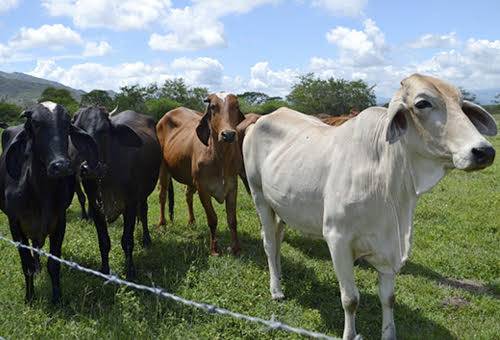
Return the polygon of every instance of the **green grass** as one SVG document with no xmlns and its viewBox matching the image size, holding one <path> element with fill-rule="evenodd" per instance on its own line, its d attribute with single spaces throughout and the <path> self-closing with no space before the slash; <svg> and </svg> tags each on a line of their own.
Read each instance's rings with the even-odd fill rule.
<svg viewBox="0 0 500 340">
<path fill-rule="evenodd" d="M 483 339 L 499 338 L 500 330 L 500 159 L 492 167 L 477 173 L 453 172 L 419 202 L 415 220 L 413 251 L 409 261 L 397 278 L 395 316 L 399 338 L 437 339 L 477 337 Z M 169 291 L 187 298 L 210 303 L 236 311 L 265 318 L 275 317 L 283 322 L 336 336 L 342 336 L 343 315 L 337 283 L 326 244 L 320 240 L 310 240 L 288 229 L 282 251 L 284 293 L 288 298 L 282 302 L 271 302 L 268 286 L 269 275 L 260 236 L 259 222 L 249 196 L 240 189 L 238 206 L 239 232 L 243 248 L 242 256 L 235 258 L 226 252 L 218 258 L 208 255 L 208 230 L 199 200 L 195 200 L 197 226 L 186 226 L 187 218 L 182 188 L 176 185 L 176 222 L 160 232 L 155 226 L 158 219 L 157 191 L 151 195 L 149 216 L 153 242 L 152 249 L 143 249 L 140 243 L 142 232 L 140 227 L 136 229 L 135 257 L 139 282 L 163 287 Z M 281 331 L 269 331 L 265 327 L 210 314 L 160 299 L 148 294 L 103 284 L 102 280 L 62 267 L 63 302 L 61 306 L 51 306 L 50 301 L 50 280 L 45 268 L 35 281 L 36 299 L 31 305 L 24 304 L 24 282 L 17 250 L 2 242 L 0 249 L 0 335 L 9 338 L 279 338 L 297 337 Z M 99 268 L 100 260 L 95 230 L 90 223 L 79 220 L 79 209 L 76 199 L 68 213 L 68 226 L 63 248 L 63 257 L 93 268 Z M 367 338 L 380 338 L 381 311 L 377 295 L 376 272 L 364 264 L 354 269 L 362 300 L 357 315 L 357 330 Z M 120 246 L 121 226 L 117 223 L 109 227 L 112 244 L 110 262 L 112 270 L 123 276 L 123 253 Z M 220 247 L 226 249 L 230 242 L 223 206 L 218 205 Z M 0 233 L 10 236 L 4 214 L 0 218 Z M 500 148 L 500 136 L 492 139 L 498 152 Z M 446 303 L 451 300 L 459 303 Z"/>
</svg>

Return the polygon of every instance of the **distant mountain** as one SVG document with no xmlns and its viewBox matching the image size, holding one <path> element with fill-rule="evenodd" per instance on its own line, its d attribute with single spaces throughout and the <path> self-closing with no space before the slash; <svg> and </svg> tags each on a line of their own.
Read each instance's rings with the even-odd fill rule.
<svg viewBox="0 0 500 340">
<path fill-rule="evenodd" d="M 67 89 L 76 100 L 80 102 L 81 96 L 86 93 L 81 90 L 74 89 L 57 82 L 35 77 L 33 76 L 18 72 L 8 73 L 0 71 L 0 99 L 4 99 L 9 102 L 24 106 L 36 102 L 44 90 L 48 87 L 62 88 Z"/>
</svg>

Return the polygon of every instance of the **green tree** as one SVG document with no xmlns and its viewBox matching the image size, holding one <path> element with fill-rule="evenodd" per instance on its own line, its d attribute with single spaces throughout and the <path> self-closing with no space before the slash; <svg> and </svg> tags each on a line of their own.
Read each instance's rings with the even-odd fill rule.
<svg viewBox="0 0 500 340">
<path fill-rule="evenodd" d="M 129 86 L 124 86 L 120 88 L 120 92 L 116 95 L 115 100 L 115 105 L 118 106 L 118 111 L 131 110 L 142 113 L 147 111 L 145 102 L 149 94 L 148 88 L 139 86 L 141 85 L 136 85 Z"/>
<path fill-rule="evenodd" d="M 102 106 L 108 109 L 108 110 L 112 110 L 113 108 L 114 102 L 110 95 L 105 91 L 101 90 L 93 90 L 88 93 L 84 94 L 81 99 L 80 105 L 83 106 L 91 106 L 93 105 Z"/>
<path fill-rule="evenodd" d="M 1 99 L 0 102 L 0 123 L 5 123 L 10 124 L 14 123 L 16 124 L 21 121 L 20 120 L 19 116 L 22 111 L 22 108 L 14 104 L 6 102 L 5 99 Z"/>
<path fill-rule="evenodd" d="M 292 107 L 299 111 L 310 114 L 326 113 L 332 115 L 339 115 L 348 114 L 352 108 L 359 111 L 376 104 L 376 97 L 373 90 L 374 86 L 368 86 L 363 80 L 350 81 L 339 79 L 330 78 L 325 80 L 317 77 L 312 73 L 299 77 L 299 81 L 292 86 L 292 91 L 287 97 Z"/>
<path fill-rule="evenodd" d="M 63 106 L 72 114 L 77 111 L 79 106 L 77 101 L 71 96 L 70 92 L 66 89 L 57 88 L 51 87 L 47 87 L 42 93 L 38 101 L 39 103 L 47 101 L 51 101 L 55 103 L 59 104 Z"/>
<path fill-rule="evenodd" d="M 236 95 L 241 102 L 241 100 L 245 101 L 249 105 L 258 105 L 266 102 L 271 99 L 270 98 L 267 94 L 260 92 L 245 92 L 241 94 Z"/>
<path fill-rule="evenodd" d="M 208 95 L 208 89 L 200 87 L 196 87 L 192 88 L 188 86 L 182 78 L 177 78 L 175 79 L 170 79 L 166 80 L 164 84 L 159 89 L 159 97 L 167 98 L 176 102 L 183 106 L 199 111 L 203 111 L 205 107 L 204 100 Z"/>
<path fill-rule="evenodd" d="M 464 100 L 467 100 L 471 102 L 475 102 L 476 100 L 476 95 L 473 93 L 462 87 L 459 87 L 459 89 L 461 92 L 462 96 Z"/>
<path fill-rule="evenodd" d="M 181 104 L 169 98 L 163 97 L 159 98 L 154 98 L 148 99 L 145 103 L 147 109 L 146 113 L 152 117 L 157 121 L 166 113 L 171 110 L 178 107 L 182 106 Z"/>
</svg>

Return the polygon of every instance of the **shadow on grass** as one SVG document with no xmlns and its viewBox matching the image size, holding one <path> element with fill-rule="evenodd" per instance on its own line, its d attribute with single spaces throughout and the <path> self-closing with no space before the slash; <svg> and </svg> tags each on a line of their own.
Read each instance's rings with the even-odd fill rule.
<svg viewBox="0 0 500 340">
<path fill-rule="evenodd" d="M 182 240 L 175 237 L 153 239 L 151 247 L 144 249 L 135 241 L 134 260 L 137 272 L 137 278 L 134 282 L 150 286 L 161 287 L 170 292 L 175 292 L 192 266 L 203 271 L 207 267 L 208 255 L 205 238 L 199 237 Z M 99 320 L 112 313 L 116 313 L 116 294 L 120 287 L 113 284 L 105 284 L 103 280 L 85 273 L 74 271 L 62 265 L 61 269 L 63 303 L 56 306 L 50 304 L 51 285 L 49 276 L 45 273 L 45 279 L 39 282 L 36 289 L 40 298 L 36 306 L 50 313 L 72 321 L 76 316 L 82 314 L 95 320 Z M 92 269 L 97 270 L 101 266 L 99 252 L 92 257 L 81 256 L 76 249 L 65 249 L 63 256 L 67 259 Z M 137 293 L 143 303 L 151 309 L 158 308 L 157 297 L 145 292 Z M 111 270 L 120 277 L 124 279 L 124 265 L 123 254 L 118 262 L 111 263 Z M 167 302 L 168 310 L 178 311 L 185 314 L 181 306 L 173 302 Z M 112 247 L 119 247 L 122 253 L 119 242 L 112 242 Z M 149 309 L 147 313 L 153 313 Z"/>
<path fill-rule="evenodd" d="M 282 283 L 286 297 L 284 303 L 288 300 L 294 300 L 305 307 L 318 310 L 323 322 L 321 332 L 343 334 L 344 313 L 341 303 L 339 287 L 337 281 L 325 282 L 319 281 L 314 270 L 291 258 L 281 255 L 283 279 Z M 412 309 L 400 303 L 395 304 L 395 320 L 398 334 L 408 337 L 447 339 L 453 338 L 452 334 L 445 328 L 424 316 L 418 309 Z M 356 322 L 358 331 L 365 337 L 380 337 L 382 313 L 379 299 L 377 295 L 360 292 L 360 305 L 357 310 Z M 242 261 L 251 261 L 267 270 L 267 262 L 262 245 L 262 241 L 246 233 L 241 233 L 242 244 L 246 245 L 246 248 L 254 250 L 253 254 L 249 253 L 242 257 Z M 284 240 L 293 246 L 304 247 L 308 255 L 315 256 L 330 261 L 330 255 L 326 246 L 322 240 L 301 239 L 294 236 L 288 237 Z"/>
<path fill-rule="evenodd" d="M 488 285 L 483 285 L 480 283 L 469 280 L 462 280 L 445 277 L 433 270 L 423 265 L 408 261 L 402 269 L 400 273 L 423 277 L 433 280 L 442 285 L 448 286 L 452 288 L 461 289 L 476 295 L 487 295 L 500 300 L 500 292 L 499 287 Z M 293 247 L 299 249 L 306 255 L 317 259 L 326 260 L 330 260 L 331 259 L 329 251 L 325 241 L 320 239 L 312 239 L 298 235 L 287 235 L 285 239 L 286 242 Z M 355 265 L 366 269 L 373 268 L 368 262 L 362 259 L 355 261 Z"/>
<path fill-rule="evenodd" d="M 498 287 L 486 285 L 470 280 L 463 280 L 448 278 L 429 268 L 420 264 L 409 261 L 405 265 L 401 270 L 401 274 L 408 274 L 414 276 L 419 276 L 436 281 L 439 284 L 453 288 L 464 290 L 475 295 L 487 295 L 496 299 L 500 299 L 500 293 Z"/>
</svg>

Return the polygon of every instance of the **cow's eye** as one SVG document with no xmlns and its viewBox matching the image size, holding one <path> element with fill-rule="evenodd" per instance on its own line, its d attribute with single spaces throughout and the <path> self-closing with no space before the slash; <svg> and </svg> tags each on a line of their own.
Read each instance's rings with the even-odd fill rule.
<svg viewBox="0 0 500 340">
<path fill-rule="evenodd" d="M 419 109 L 431 108 L 432 106 L 432 105 L 429 101 L 425 100 L 420 100 L 415 104 L 415 108 L 416 107 Z"/>
</svg>

